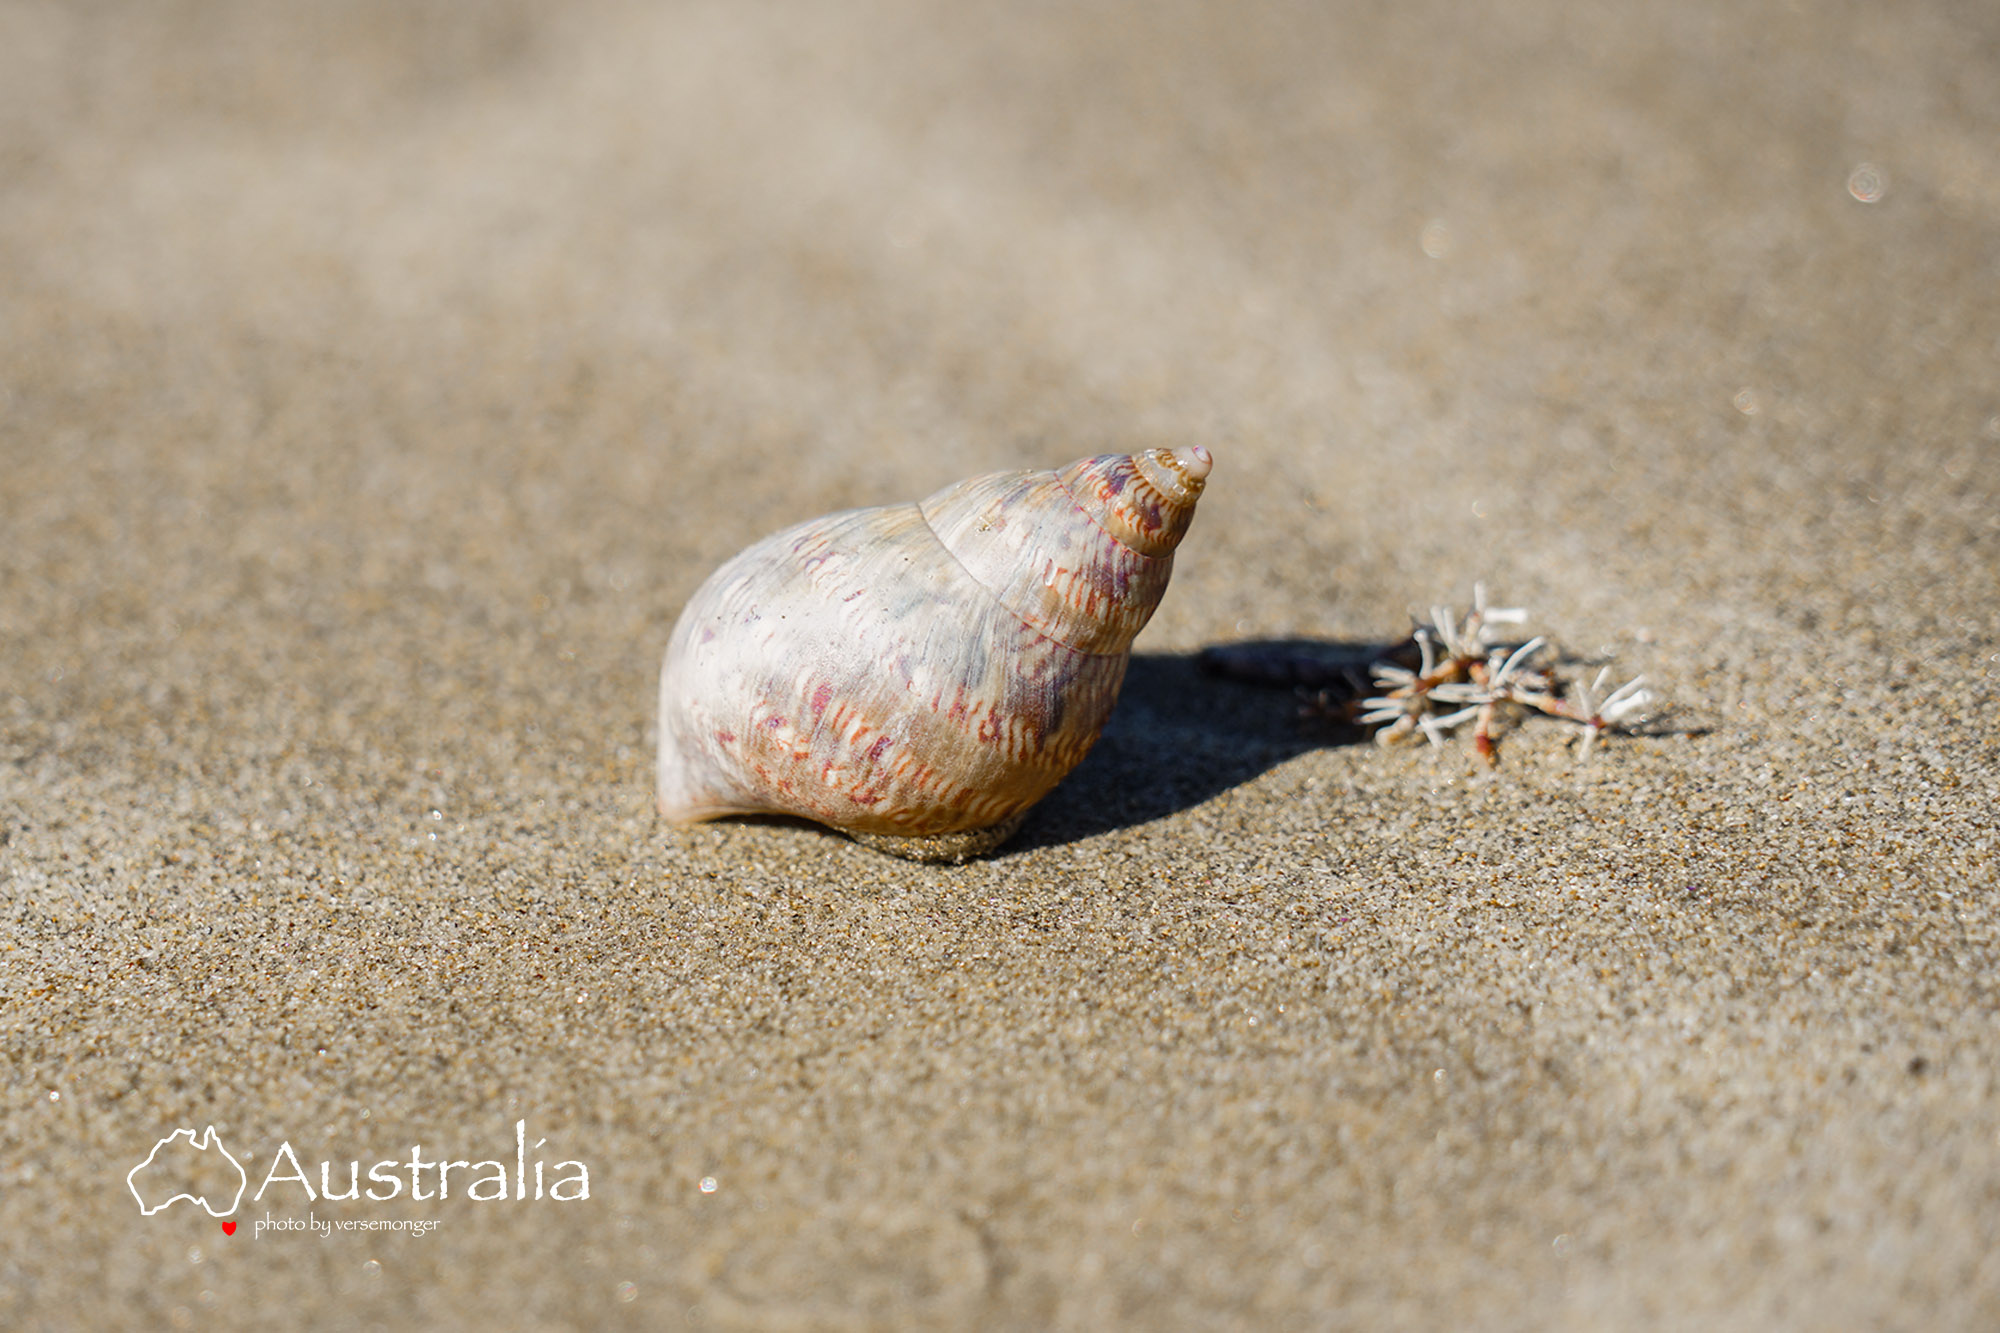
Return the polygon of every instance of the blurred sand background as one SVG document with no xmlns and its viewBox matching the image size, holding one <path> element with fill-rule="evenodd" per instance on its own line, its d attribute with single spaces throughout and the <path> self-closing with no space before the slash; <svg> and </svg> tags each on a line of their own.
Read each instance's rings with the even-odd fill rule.
<svg viewBox="0 0 2000 1333">
<path fill-rule="evenodd" d="M 1990 1328 L 2000 1323 L 2000 885 L 2000 10 L 1989 4 L 1056 4 L 186 3 L 0 3 L 0 1323 L 9 1327 Z M 775 527 L 838 507 L 909 499 L 978 471 L 1201 441 L 1217 469 L 1113 729 L 1004 856 L 955 870 L 896 863 L 805 825 L 660 826 L 649 801 L 656 660 L 681 603 L 716 562 Z M 1481 578 L 1566 644 L 1668 689 L 1678 733 L 1611 742 L 1585 765 L 1554 723 L 1515 735 L 1490 774 L 1466 750 L 1381 750 L 1298 724 L 1289 697 L 1199 677 L 1192 653 L 1244 637 L 1381 640 Z M 250 1220 L 309 1211 L 278 1185 L 232 1238 L 191 1204 L 140 1217 L 124 1176 L 170 1128 L 210 1124 L 250 1161 L 508 1156 L 516 1121 L 593 1172 L 588 1202 L 319 1204 L 318 1216 L 439 1218 L 435 1235 L 252 1236 Z"/>
</svg>

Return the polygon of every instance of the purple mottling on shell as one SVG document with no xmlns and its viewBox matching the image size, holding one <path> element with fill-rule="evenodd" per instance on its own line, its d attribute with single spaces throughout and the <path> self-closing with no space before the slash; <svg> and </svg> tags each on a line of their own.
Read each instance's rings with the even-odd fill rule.
<svg viewBox="0 0 2000 1333">
<path fill-rule="evenodd" d="M 1082 460 L 1061 470 L 1059 475 L 1079 506 L 1119 542 L 1139 553 L 1158 556 L 1169 555 L 1184 534 L 1203 484 L 1171 451 L 1157 450 L 1142 454 L 1103 456 Z"/>
</svg>

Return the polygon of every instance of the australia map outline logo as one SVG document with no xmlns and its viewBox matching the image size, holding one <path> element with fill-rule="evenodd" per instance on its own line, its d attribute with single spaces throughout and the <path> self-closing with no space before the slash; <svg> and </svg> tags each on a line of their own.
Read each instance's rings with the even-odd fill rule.
<svg viewBox="0 0 2000 1333">
<path fill-rule="evenodd" d="M 247 1187 L 247 1176 L 240 1163 L 224 1146 L 212 1125 L 205 1127 L 198 1139 L 194 1130 L 180 1127 L 158 1141 L 147 1157 L 127 1174 L 127 1183 L 144 1216 L 150 1217 L 181 1199 L 197 1203 L 212 1216 L 220 1219 L 235 1212 Z M 227 1178 L 233 1174 L 236 1188 L 226 1207 L 219 1208 L 209 1202 L 209 1191 L 201 1185 L 218 1185 L 217 1198 L 227 1189 Z M 150 1171 L 148 1192 L 142 1192 L 141 1175 Z M 168 1196 L 149 1205 L 146 1193 Z M 196 1183 L 193 1191 L 182 1187 L 191 1181 Z M 219 1155 L 219 1160 L 206 1156 L 211 1151 Z"/>
</svg>

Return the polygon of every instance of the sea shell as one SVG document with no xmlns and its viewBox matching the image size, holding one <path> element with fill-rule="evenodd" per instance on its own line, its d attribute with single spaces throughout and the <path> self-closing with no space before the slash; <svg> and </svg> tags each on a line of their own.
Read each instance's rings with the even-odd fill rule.
<svg viewBox="0 0 2000 1333">
<path fill-rule="evenodd" d="M 1086 458 L 1059 470 L 999 472 L 947 486 L 922 502 L 836 513 L 793 526 L 747 548 L 716 571 L 685 606 L 668 646 L 661 677 L 659 807 L 670 820 L 695 821 L 733 814 L 780 813 L 818 820 L 877 848 L 922 860 L 963 860 L 990 850 L 1016 831 L 1027 811 L 1083 759 L 1111 713 L 1128 664 L 1130 645 L 1158 604 L 1213 460 L 1204 447 Z"/>
</svg>

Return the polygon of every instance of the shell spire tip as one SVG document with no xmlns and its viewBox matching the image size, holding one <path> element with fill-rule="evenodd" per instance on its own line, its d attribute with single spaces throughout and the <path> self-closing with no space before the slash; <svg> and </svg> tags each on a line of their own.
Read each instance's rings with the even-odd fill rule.
<svg viewBox="0 0 2000 1333">
<path fill-rule="evenodd" d="M 1193 481 L 1205 481 L 1213 466 L 1213 459 L 1209 450 L 1200 444 L 1174 450 L 1173 455 L 1183 472 Z"/>
</svg>

